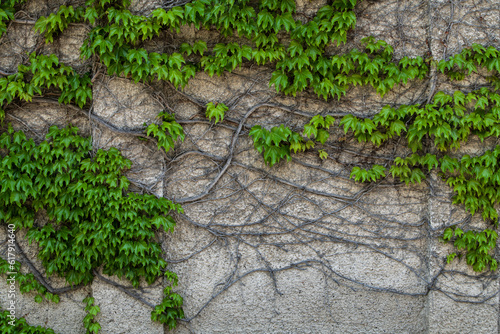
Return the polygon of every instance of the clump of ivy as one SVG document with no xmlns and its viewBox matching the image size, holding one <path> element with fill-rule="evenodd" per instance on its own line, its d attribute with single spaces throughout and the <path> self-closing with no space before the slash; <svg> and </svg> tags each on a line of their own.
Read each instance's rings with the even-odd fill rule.
<svg viewBox="0 0 500 334">
<path fill-rule="evenodd" d="M 40 250 L 38 255 L 49 276 L 55 274 L 65 278 L 70 285 L 89 284 L 93 281 L 95 270 L 102 269 L 104 274 L 127 278 L 137 288 L 142 277 L 150 284 L 165 274 L 166 263 L 162 256 L 161 246 L 155 240 L 155 231 L 173 231 L 175 222 L 168 212 L 182 212 L 181 206 L 164 198 L 127 192 L 130 182 L 122 173 L 131 166 L 131 162 L 123 157 L 117 149 L 99 150 L 91 157 L 91 140 L 77 135 L 78 128 L 70 126 L 62 129 L 52 126 L 46 140 L 37 145 L 32 139 L 27 139 L 23 132 L 14 130 L 11 126 L 0 136 L 0 148 L 7 152 L 0 162 L 0 219 L 8 224 L 14 224 L 16 229 L 26 228 L 29 242 L 36 241 Z M 167 311 L 182 316 L 182 297 L 170 292 L 164 299 L 173 301 Z M 36 212 L 44 210 L 49 220 L 44 226 L 35 223 Z"/>
<path fill-rule="evenodd" d="M 60 299 L 59 295 L 49 292 L 46 287 L 41 284 L 35 277 L 32 273 L 27 273 L 25 274 L 21 272 L 21 263 L 17 261 L 12 265 L 6 260 L 0 257 L 0 274 L 5 275 L 10 272 L 15 272 L 16 274 L 9 277 L 14 277 L 16 282 L 18 283 L 19 289 L 21 293 L 26 293 L 34 291 L 37 293 L 34 298 L 35 302 L 40 303 L 45 299 L 51 301 L 55 303 L 59 303 Z"/>
<path fill-rule="evenodd" d="M 7 28 L 7 24 L 9 21 L 14 19 L 15 9 L 16 6 L 25 2 L 25 0 L 4 0 L 0 2 L 0 37 L 6 32 Z"/>
<path fill-rule="evenodd" d="M 458 90 L 450 95 L 443 92 L 437 92 L 430 103 L 419 105 L 403 105 L 396 109 L 387 105 L 377 114 L 372 117 L 361 118 L 350 114 L 343 117 L 340 122 L 346 134 L 350 133 L 360 142 L 371 142 L 377 147 L 397 136 L 406 136 L 408 147 L 415 153 L 405 157 L 396 157 L 388 169 L 381 165 L 375 165 L 368 169 L 353 167 L 350 177 L 359 182 L 374 182 L 386 177 L 386 171 L 394 178 L 406 183 L 419 183 L 426 178 L 426 174 L 435 169 L 439 171 L 441 176 L 455 191 L 453 204 L 462 204 L 473 215 L 477 212 L 481 212 L 483 219 L 491 222 L 494 226 L 498 226 L 498 213 L 494 206 L 500 202 L 500 197 L 496 190 L 500 182 L 500 178 L 497 163 L 500 146 L 477 157 L 464 156 L 460 159 L 452 158 L 446 154 L 450 149 L 457 149 L 473 135 L 478 137 L 481 141 L 489 137 L 500 137 L 500 96 L 497 92 L 500 88 L 500 82 L 496 75 L 500 70 L 500 52 L 496 49 L 475 44 L 447 60 L 443 60 L 434 64 L 438 70 L 455 80 L 461 80 L 482 67 L 494 73 L 487 78 L 493 87 L 484 87 L 466 94 Z M 250 131 L 255 147 L 260 153 L 264 153 L 264 159 L 271 167 L 281 159 L 290 160 L 291 147 L 300 152 L 315 146 L 312 141 L 305 143 L 305 139 L 283 125 L 267 130 L 258 125 Z M 496 261 L 490 255 L 495 246 L 496 238 L 492 237 L 477 251 L 470 240 L 467 247 L 463 247 L 461 236 L 457 236 L 456 246 L 460 250 L 466 249 L 467 263 L 471 265 L 475 271 L 483 271 L 488 265 L 492 271 L 497 269 Z M 328 128 L 335 121 L 327 122 L 318 114 L 304 128 L 304 136 L 313 137 L 322 144 L 329 138 Z M 425 152 L 422 143 L 426 138 L 431 139 L 438 150 L 443 152 L 437 155 Z M 369 51 L 378 50 L 386 43 L 369 38 L 364 40 Z M 482 232 L 469 231 L 465 234 L 469 240 L 471 235 L 494 237 L 497 233 L 490 229 L 486 229 Z M 425 64 L 421 59 L 411 60 L 404 58 L 399 63 L 403 66 L 417 66 L 414 70 Z M 325 159 L 329 156 L 325 150 L 317 150 L 321 159 Z M 454 252 L 448 259 L 449 262 L 456 256 Z M 386 92 L 376 89 L 382 95 Z"/>
<path fill-rule="evenodd" d="M 498 213 L 495 207 L 500 201 L 500 195 L 497 190 L 500 183 L 500 167 L 497 160 L 500 155 L 500 146 L 475 157 L 465 155 L 459 159 L 447 155 L 453 149 L 457 149 L 473 135 L 482 141 L 490 137 L 500 137 L 500 86 L 497 76 L 500 70 L 500 52 L 493 47 L 485 47 L 475 44 L 447 60 L 443 60 L 437 63 L 438 70 L 456 80 L 460 80 L 482 67 L 494 73 L 488 78 L 493 87 L 484 87 L 466 94 L 458 90 L 450 94 L 437 92 L 430 103 L 419 105 L 405 105 L 395 108 L 387 106 L 371 118 L 362 119 L 351 115 L 344 116 L 340 123 L 347 134 L 351 133 L 360 141 L 370 141 L 378 147 L 395 136 L 406 136 L 408 147 L 415 153 L 405 157 L 396 157 L 388 172 L 395 178 L 406 183 L 419 183 L 426 178 L 427 173 L 435 169 L 454 191 L 453 204 L 464 204 L 467 211 L 473 215 L 479 211 L 484 220 L 498 227 Z M 498 262 L 490 255 L 496 246 L 497 233 L 490 229 L 463 232 L 460 228 L 453 230 L 449 228 L 445 231 L 443 239 L 448 242 L 454 237 L 454 245 L 460 251 L 464 251 L 467 262 L 476 271 L 482 271 L 489 266 L 490 270 L 496 270 Z M 355 166 L 350 176 L 357 181 L 375 181 L 385 176 L 386 167 L 375 165 L 370 171 Z M 440 153 L 436 154 L 426 153 L 422 144 L 426 140 L 431 140 Z M 451 254 L 447 259 L 449 263 L 457 256 L 456 252 Z M 372 177 L 367 176 L 374 172 L 375 167 L 378 173 Z"/>
<path fill-rule="evenodd" d="M 52 329 L 39 326 L 30 326 L 24 318 L 17 318 L 13 326 L 12 321 L 9 317 L 10 313 L 6 310 L 7 311 L 0 312 L 0 332 L 6 334 L 56 334 Z"/>
<path fill-rule="evenodd" d="M 453 228 L 447 228 L 444 233 L 443 238 L 444 242 L 448 242 L 454 239 L 454 245 L 459 251 L 458 256 L 461 257 L 463 255 L 461 251 L 465 250 L 466 261 L 468 265 L 472 266 L 475 271 L 479 272 L 484 270 L 489 265 L 491 270 L 496 270 L 498 267 L 498 262 L 489 254 L 491 249 L 495 248 L 498 237 L 497 232 L 487 229 L 481 232 L 474 231 L 470 230 L 466 232 L 456 226 Z M 458 253 L 454 252 L 447 256 L 447 262 L 451 263 Z"/>
<path fill-rule="evenodd" d="M 181 319 L 184 318 L 184 314 L 182 308 L 181 308 L 183 301 L 182 297 L 178 294 L 172 292 L 172 289 L 178 285 L 178 278 L 176 274 L 172 272 L 168 271 L 165 274 L 165 278 L 170 284 L 163 289 L 164 296 L 163 301 L 158 305 L 154 309 L 151 314 L 151 319 L 167 325 L 171 329 L 175 328 L 177 323 L 177 319 Z"/>
<path fill-rule="evenodd" d="M 254 146 L 258 152 L 263 154 L 264 159 L 271 167 L 277 163 L 282 159 L 291 160 L 291 153 L 303 152 L 315 146 L 315 142 L 310 139 L 312 137 L 318 143 L 325 144 L 329 137 L 328 129 L 334 124 L 335 119 L 328 115 L 324 117 L 321 115 L 316 115 L 304 127 L 302 135 L 283 125 L 278 127 L 274 127 L 268 130 L 259 125 L 253 126 L 249 133 L 254 142 Z M 320 149 L 318 151 L 320 159 L 325 160 L 328 156 L 327 152 Z"/>
<path fill-rule="evenodd" d="M 393 48 L 384 41 L 368 37 L 363 40 L 365 51 L 354 49 L 343 55 L 325 56 L 325 48 L 332 43 L 338 44 L 347 42 L 347 32 L 355 27 L 356 21 L 354 10 L 358 0 L 337 0 L 321 8 L 309 22 L 305 23 L 294 19 L 295 0 L 261 0 L 257 9 L 247 0 L 242 1 L 226 0 L 197 0 L 180 7 L 174 7 L 167 11 L 162 8 L 155 9 L 149 17 L 132 14 L 127 8 L 129 1 L 87 0 L 85 7 L 73 9 L 63 8 L 48 18 L 42 18 L 37 27 L 41 33 L 46 33 L 47 42 L 52 41 L 53 34 L 64 30 L 69 22 L 83 20 L 95 25 L 81 49 L 83 58 L 95 56 L 107 67 L 108 74 L 129 77 L 136 81 L 165 80 L 177 87 L 184 87 L 197 72 L 204 71 L 211 76 L 233 71 L 247 62 L 276 67 L 269 82 L 280 92 L 293 96 L 310 88 L 319 96 L 325 99 L 344 96 L 349 86 L 372 85 L 382 96 L 397 84 L 425 78 L 429 68 L 421 56 L 413 59 L 405 57 L 397 63 L 392 61 Z M 219 43 L 209 51 L 205 42 L 183 43 L 176 51 L 169 54 L 153 52 L 134 47 L 137 43 L 157 36 L 161 30 L 179 31 L 182 25 L 193 25 L 199 29 L 216 29 L 223 36 L 237 35 L 244 38 L 241 42 Z"/>
<path fill-rule="evenodd" d="M 97 334 L 101 328 L 100 324 L 94 320 L 94 319 L 100 311 L 100 309 L 98 305 L 94 305 L 95 301 L 96 300 L 92 297 L 88 296 L 82 301 L 87 304 L 86 305 L 85 310 L 87 314 L 83 320 L 84 326 L 86 329 L 86 334 Z"/>
<path fill-rule="evenodd" d="M 72 6 L 68 6 L 62 5 L 56 13 L 52 13 L 47 17 L 40 17 L 37 21 L 35 25 L 35 31 L 45 32 L 45 38 L 47 42 L 53 42 L 54 35 L 67 28 L 70 23 L 80 21 L 84 14 L 84 10 L 83 7 L 77 7 L 76 9 Z"/>
<path fill-rule="evenodd" d="M 162 148 L 167 152 L 174 148 L 175 143 L 179 138 L 182 142 L 184 140 L 185 136 L 182 126 L 175 121 L 175 116 L 166 112 L 160 112 L 157 118 L 161 119 L 161 124 L 159 125 L 152 123 L 144 129 L 149 137 L 150 135 L 157 140 L 157 145 L 159 149 Z"/>
<path fill-rule="evenodd" d="M 212 118 L 215 118 L 215 124 L 216 124 L 224 119 L 225 113 L 230 109 L 223 103 L 216 103 L 210 102 L 207 105 L 206 112 L 206 116 L 211 122 Z"/>
<path fill-rule="evenodd" d="M 1 78 L 0 79 L 0 121 L 3 121 L 5 113 L 4 108 L 15 100 L 19 100 L 29 102 L 36 96 L 42 96 L 50 91 L 59 95 L 58 102 L 67 104 L 72 103 L 77 105 L 81 108 L 85 106 L 92 98 L 92 93 L 91 80 L 88 74 L 82 75 L 75 73 L 74 69 L 70 67 L 60 63 L 56 55 L 39 55 L 32 53 L 29 58 L 29 64 L 19 64 L 17 73 Z"/>
<path fill-rule="evenodd" d="M 289 162 L 291 159 L 290 151 L 292 145 L 300 144 L 303 140 L 300 134 L 291 130 L 283 125 L 278 127 L 274 127 L 270 130 L 268 130 L 259 125 L 257 125 L 251 128 L 250 134 L 253 138 L 254 142 L 254 146 L 258 152 L 263 154 L 264 159 L 271 167 L 285 157 Z"/>
</svg>

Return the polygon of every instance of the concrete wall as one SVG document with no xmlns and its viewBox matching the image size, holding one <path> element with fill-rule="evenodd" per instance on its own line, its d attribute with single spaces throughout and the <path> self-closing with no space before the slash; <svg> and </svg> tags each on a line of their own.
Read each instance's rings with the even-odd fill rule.
<svg viewBox="0 0 500 334">
<path fill-rule="evenodd" d="M 453 248 L 437 239 L 447 226 L 458 224 L 465 228 L 486 228 L 478 216 L 471 217 L 460 207 L 451 204 L 451 191 L 434 172 L 422 184 L 406 186 L 388 178 L 378 185 L 361 185 L 348 179 L 352 167 L 388 163 L 396 154 L 405 154 L 408 150 L 396 140 L 375 150 L 370 144 L 359 144 L 336 126 L 330 130 L 330 138 L 323 148 L 329 153 L 329 159 L 322 162 L 314 151 L 295 155 L 293 161 L 269 168 L 253 146 L 247 130 L 256 123 L 270 127 L 282 124 L 298 129 L 318 113 L 341 116 L 345 114 L 370 115 L 378 112 L 382 106 L 424 102 L 435 91 L 471 90 L 485 81 L 479 74 L 457 84 L 432 72 L 431 78 L 399 86 L 381 99 L 370 87 L 354 88 L 338 101 L 323 102 L 308 93 L 292 98 L 277 95 L 269 86 L 270 69 L 253 66 L 214 78 L 199 73 L 181 93 L 166 84 L 136 84 L 124 78 L 108 77 L 95 66 L 93 114 L 96 120 L 63 106 L 36 102 L 9 111 L 7 119 L 19 129 L 31 128 L 33 136 L 42 136 L 51 125 L 77 124 L 84 134 L 93 136 L 95 148 L 118 147 L 134 164 L 128 175 L 138 191 L 150 191 L 182 203 L 186 214 L 175 217 L 178 223 L 174 234 L 158 236 L 170 264 L 168 268 L 178 274 L 180 284 L 176 290 L 184 297 L 185 318 L 173 333 L 499 333 L 499 279 L 497 273 L 474 273 L 462 260 L 446 265 L 446 256 Z M 500 4 L 496 1 L 465 0 L 461 1 L 380 0 L 363 2 L 357 6 L 358 28 L 350 33 L 347 45 L 328 49 L 330 53 L 343 52 L 359 45 L 360 38 L 371 35 L 387 41 L 394 47 L 397 59 L 406 56 L 431 56 L 438 61 L 474 43 L 500 46 Z M 20 297 L 19 310 L 30 324 L 47 326 L 62 334 L 84 333 L 82 320 L 85 315 L 82 299 L 90 293 L 102 310 L 98 317 L 103 333 L 163 333 L 169 330 L 150 321 L 150 308 L 104 280 L 97 277 L 93 284 L 78 291 L 61 295 L 61 304 L 35 303 L 31 294 Z M 171 108 L 187 134 L 185 141 L 165 158 L 152 143 L 141 141 L 128 134 L 111 130 L 103 122 L 123 130 L 137 130 L 166 108 Z M 24 51 L 33 51 L 42 41 L 29 24 L 13 23 L 5 38 L 0 41 L 0 70 L 15 71 Z M 78 48 L 89 28 L 74 25 L 52 45 L 41 47 L 46 52 L 55 52 L 61 59 L 84 72 L 94 64 L 78 60 Z M 149 50 L 165 51 L 172 44 L 205 39 L 214 44 L 220 41 L 215 34 L 185 27 L 179 37 L 167 35 L 145 44 Z M 223 124 L 213 125 L 205 119 L 203 106 L 212 101 L 224 103 L 231 107 Z M 164 281 L 140 290 L 130 289 L 152 303 L 160 302 Z M 34 17 L 47 14 L 57 4 L 35 0 L 27 3 L 26 12 Z M 477 154 L 497 144 L 494 140 L 482 143 L 474 139 L 454 154 Z M 297 0 L 298 11 L 312 15 L 325 2 Z M 132 7 L 138 11 L 150 11 L 158 2 L 141 0 Z M 28 257 L 36 263 L 36 248 L 22 241 Z M 63 279 L 51 278 L 53 286 L 64 286 Z M 114 277 L 107 278 L 125 286 L 129 284 Z M 243 131 L 237 136 L 236 129 L 243 121 Z M 6 291 L 5 281 L 0 280 L 0 291 Z M 1 294 L 0 305 L 5 305 L 6 296 Z M 248 118 L 243 117 L 251 109 L 256 109 Z M 278 107 L 261 106 L 264 102 Z"/>
</svg>

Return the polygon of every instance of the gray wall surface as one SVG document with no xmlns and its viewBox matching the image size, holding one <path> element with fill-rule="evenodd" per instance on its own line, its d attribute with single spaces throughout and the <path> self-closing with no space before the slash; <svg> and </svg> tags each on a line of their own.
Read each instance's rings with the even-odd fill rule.
<svg viewBox="0 0 500 334">
<path fill-rule="evenodd" d="M 438 241 L 446 227 L 457 224 L 466 229 L 487 227 L 478 214 L 471 218 L 462 207 L 451 204 L 452 192 L 435 172 L 419 185 L 403 185 L 389 177 L 377 184 L 359 184 L 348 178 L 352 167 L 388 163 L 394 156 L 408 154 L 408 149 L 396 140 L 377 149 L 345 135 L 337 123 L 343 114 L 374 115 L 385 105 L 424 103 L 432 92 L 471 91 L 485 82 L 482 75 L 473 75 L 463 82 L 453 82 L 433 72 L 429 78 L 400 85 L 382 98 L 370 87 L 352 87 L 342 99 L 326 102 L 307 92 L 294 98 L 278 94 L 268 85 L 272 69 L 250 65 L 213 79 L 200 72 L 182 92 L 165 83 L 137 84 L 125 78 L 109 77 L 98 65 L 79 60 L 79 49 L 90 27 L 73 24 L 54 44 L 42 46 L 44 53 L 56 53 L 61 61 L 85 72 L 93 68 L 94 78 L 92 118 L 78 110 L 39 100 L 8 111 L 6 119 L 18 129 L 31 129 L 30 136 L 41 139 L 51 125 L 78 125 L 83 135 L 92 135 L 94 149 L 116 147 L 134 163 L 127 175 L 134 183 L 134 191 L 148 191 L 182 203 L 185 213 L 176 216 L 177 226 L 173 234 L 158 234 L 170 269 L 179 275 L 177 291 L 184 299 L 185 318 L 172 333 L 499 333 L 499 273 L 476 273 L 462 260 L 446 265 L 446 256 L 454 247 Z M 361 2 L 356 8 L 358 24 L 348 35 L 348 44 L 329 48 L 330 53 L 342 53 L 360 45 L 360 39 L 370 35 L 386 40 L 395 50 L 395 58 L 422 56 L 444 59 L 475 43 L 500 47 L 500 3 L 496 0 L 382 0 Z M 47 326 L 62 334 L 85 333 L 82 322 L 85 313 L 82 299 L 90 293 L 102 310 L 97 319 L 104 333 L 168 333 L 168 329 L 150 321 L 150 308 L 98 276 L 90 286 L 61 296 L 61 304 L 35 303 L 31 294 L 19 296 L 19 311 L 30 324 Z M 267 128 L 284 124 L 297 130 L 318 113 L 336 115 L 337 121 L 324 148 L 330 155 L 326 162 L 319 159 L 316 150 L 295 155 L 293 161 L 268 168 L 247 134 L 250 127 L 259 123 Z M 164 157 L 154 143 L 140 141 L 126 131 L 142 130 L 144 122 L 153 122 L 159 111 L 172 109 L 186 133 L 186 139 Z M 29 23 L 14 22 L 0 44 L 0 69 L 12 72 L 43 40 Z M 151 51 L 168 51 L 169 46 L 204 39 L 211 45 L 225 41 L 214 33 L 184 27 L 179 35 L 166 34 L 142 46 Z M 164 281 L 137 290 L 118 278 L 101 276 L 131 290 L 153 304 L 160 302 Z M 46 15 L 65 2 L 31 0 L 26 3 L 25 14 L 35 18 Z M 204 106 L 209 102 L 223 102 L 230 107 L 224 122 L 215 125 L 206 119 Z M 453 154 L 479 154 L 497 145 L 495 140 L 482 142 L 474 138 Z M 327 1 L 297 0 L 298 13 L 311 16 Z M 131 9 L 147 15 L 161 1 L 136 1 Z M 30 246 L 19 232 L 18 238 L 29 259 L 36 263 L 37 246 Z M 6 280 L 0 280 L 0 305 L 5 305 Z M 62 278 L 50 277 L 52 286 L 65 286 Z"/>
</svg>

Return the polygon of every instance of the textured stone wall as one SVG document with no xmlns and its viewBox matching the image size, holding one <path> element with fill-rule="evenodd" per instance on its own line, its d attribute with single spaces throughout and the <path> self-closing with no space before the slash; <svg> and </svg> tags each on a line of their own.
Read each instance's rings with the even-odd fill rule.
<svg viewBox="0 0 500 334">
<path fill-rule="evenodd" d="M 308 93 L 292 98 L 279 95 L 268 84 L 271 72 L 267 67 L 247 66 L 218 78 L 199 73 L 182 92 L 165 83 L 137 84 L 125 78 L 108 77 L 99 65 L 80 61 L 78 48 L 90 28 L 74 24 L 51 45 L 42 46 L 43 39 L 33 32 L 31 22 L 14 22 L 0 44 L 0 69 L 12 72 L 34 48 L 57 54 L 62 62 L 95 74 L 92 109 L 83 111 L 42 100 L 9 109 L 6 120 L 40 140 L 51 125 L 76 124 L 84 135 L 92 135 L 94 149 L 116 147 L 134 163 L 127 175 L 134 183 L 134 191 L 150 192 L 182 203 L 185 213 L 178 216 L 175 233 L 158 235 L 171 270 L 178 274 L 180 283 L 176 290 L 183 296 L 185 316 L 174 333 L 500 333 L 499 312 L 499 279 L 497 273 L 474 273 L 462 260 L 446 265 L 446 256 L 453 248 L 437 240 L 446 226 L 486 227 L 478 215 L 471 217 L 462 208 L 451 204 L 451 193 L 447 185 L 433 172 L 419 185 L 406 186 L 389 178 L 377 184 L 360 184 L 348 179 L 351 167 L 388 163 L 394 156 L 407 153 L 407 148 L 396 140 L 376 149 L 370 144 L 360 144 L 335 125 L 324 148 L 330 157 L 322 162 L 314 151 L 295 155 L 293 161 L 268 167 L 253 146 L 247 130 L 256 123 L 269 127 L 284 124 L 297 130 L 318 113 L 334 115 L 338 119 L 346 114 L 373 115 L 384 106 L 425 102 L 434 91 L 471 90 L 485 82 L 481 75 L 474 75 L 464 82 L 452 82 L 433 72 L 429 78 L 398 86 L 381 99 L 371 87 L 353 88 L 342 99 L 325 102 Z M 427 56 L 439 61 L 474 43 L 500 47 L 500 4 L 495 0 L 381 0 L 363 2 L 357 6 L 358 27 L 348 35 L 348 44 L 329 48 L 330 53 L 341 53 L 360 46 L 360 39 L 370 34 L 393 45 L 397 59 L 406 56 Z M 61 296 L 61 304 L 35 303 L 32 295 L 20 296 L 18 312 L 31 324 L 47 326 L 62 334 L 85 333 L 81 320 L 85 315 L 82 299 L 90 293 L 102 310 L 98 317 L 103 333 L 165 333 L 169 329 L 150 321 L 150 308 L 141 301 L 160 302 L 164 282 L 159 281 L 140 290 L 130 288 L 128 282 L 100 275 L 90 286 Z M 154 143 L 142 141 L 132 135 L 163 110 L 173 111 L 186 133 L 186 140 L 166 155 L 158 151 Z M 179 36 L 167 33 L 143 45 L 150 51 L 168 51 L 170 46 L 204 38 L 211 45 L 224 40 L 215 34 L 185 26 Z M 210 101 L 226 103 L 230 108 L 223 123 L 214 126 L 204 116 L 204 106 Z M 57 2 L 34 0 L 27 3 L 25 11 L 32 20 L 57 8 Z M 498 144 L 493 140 L 482 143 L 475 139 L 454 154 L 478 154 Z M 327 1 L 297 0 L 298 15 L 311 16 Z M 162 2 L 142 0 L 134 3 L 133 10 L 146 14 Z M 20 232 L 17 237 L 28 258 L 36 263 L 37 246 L 27 244 Z M 64 280 L 51 276 L 50 281 L 54 287 L 64 286 Z M 0 279 L 0 291 L 6 291 L 6 283 Z M 6 295 L 0 294 L 0 306 L 5 304 Z"/>
</svg>

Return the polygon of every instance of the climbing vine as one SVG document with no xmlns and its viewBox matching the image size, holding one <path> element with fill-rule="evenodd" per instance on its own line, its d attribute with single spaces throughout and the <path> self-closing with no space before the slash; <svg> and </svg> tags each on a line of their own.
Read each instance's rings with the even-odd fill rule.
<svg viewBox="0 0 500 334">
<path fill-rule="evenodd" d="M 224 74 L 250 64 L 272 68 L 269 84 L 280 94 L 295 96 L 302 93 L 312 93 L 326 101 L 339 100 L 354 86 L 370 86 L 382 97 L 397 86 L 428 78 L 432 69 L 454 80 L 461 80 L 481 70 L 491 71 L 490 85 L 471 92 L 436 93 L 425 103 L 395 107 L 386 106 L 374 116 L 364 117 L 349 114 L 336 121 L 332 115 L 315 115 L 299 130 L 283 125 L 268 128 L 257 124 L 249 130 L 254 146 L 270 167 L 316 147 L 320 160 L 326 160 L 330 157 L 325 146 L 330 137 L 330 129 L 338 125 L 359 141 L 381 147 L 393 138 L 404 137 L 412 154 L 397 157 L 385 165 L 374 164 L 368 168 L 353 167 L 349 176 L 357 182 L 377 182 L 390 176 L 398 182 L 419 183 L 435 170 L 455 191 L 454 203 L 463 205 L 473 215 L 480 211 L 484 220 L 498 226 L 498 214 L 494 206 L 500 201 L 500 168 L 497 163 L 500 146 L 477 157 L 457 157 L 452 154 L 472 136 L 484 139 L 500 136 L 500 81 L 497 75 L 500 70 L 500 52 L 496 49 L 475 44 L 450 58 L 439 61 L 422 57 L 394 59 L 394 50 L 388 43 L 369 36 L 362 40 L 363 50 L 354 49 L 342 54 L 329 53 L 328 46 L 346 44 L 348 32 L 356 25 L 355 0 L 333 0 L 306 21 L 297 19 L 295 0 L 264 0 L 257 2 L 246 0 L 197 0 L 181 6 L 155 9 L 149 16 L 136 15 L 128 9 L 130 2 L 126 0 L 87 0 L 82 7 L 62 6 L 55 12 L 37 20 L 34 29 L 44 36 L 46 43 L 52 43 L 73 23 L 86 23 L 91 29 L 80 50 L 83 59 L 91 59 L 104 67 L 108 74 L 146 83 L 164 81 L 181 91 L 197 73 L 204 72 L 211 76 Z M 100 269 L 104 274 L 127 278 L 135 288 L 143 278 L 150 284 L 162 276 L 172 284 L 164 288 L 164 300 L 152 310 L 151 319 L 175 328 L 177 319 L 183 318 L 182 297 L 171 290 L 177 283 L 177 276 L 166 269 L 160 246 L 155 237 L 155 231 L 173 231 L 175 222 L 169 213 L 183 213 L 181 206 L 173 201 L 147 194 L 136 194 L 128 191 L 130 181 L 122 174 L 132 166 L 116 149 L 92 151 L 91 139 L 79 136 L 77 127 L 51 127 L 45 141 L 38 144 L 10 126 L 0 137 L 0 148 L 5 150 L 0 166 L 0 220 L 26 230 L 28 239 L 40 247 L 39 257 L 48 275 L 60 275 L 73 287 L 90 284 Z M 18 67 L 17 72 L 0 78 L 0 120 L 4 122 L 7 106 L 18 101 L 28 102 L 57 94 L 59 103 L 77 106 L 82 112 L 91 108 L 93 73 L 80 74 L 54 56 L 35 52 Z M 452 241 L 458 252 L 448 255 L 448 263 L 462 253 L 475 271 L 497 270 L 497 262 L 492 255 L 498 235 L 494 230 L 466 231 L 456 227 L 444 230 L 443 241 Z M 239 41 L 209 45 L 203 40 L 181 43 L 164 52 L 151 52 L 142 44 L 166 32 L 179 33 L 181 26 L 193 25 L 198 30 L 217 31 L 222 37 L 237 36 Z M 153 140 L 164 154 L 173 151 L 176 142 L 185 140 L 184 130 L 171 111 L 164 110 L 158 116 L 158 122 L 145 125 L 139 137 Z M 60 299 L 32 274 L 16 276 L 22 291 L 37 291 L 36 302 L 45 298 L 56 302 Z M 206 118 L 215 124 L 227 121 L 232 108 L 223 102 L 210 101 L 204 105 Z M 0 3 L 0 36 L 4 33 L 22 1 L 8 1 Z M 88 333 L 97 333 L 100 327 L 94 318 L 100 310 L 91 296 L 84 300 L 88 314 L 83 321 Z M 46 213 L 49 221 L 43 225 L 36 223 L 36 215 Z M 8 272 L 6 260 L 0 264 L 1 273 Z M 240 123 L 235 139 L 243 128 Z"/>
<path fill-rule="evenodd" d="M 87 334 L 96 334 L 101 328 L 100 324 L 95 321 L 94 318 L 100 311 L 100 310 L 99 306 L 95 305 L 94 306 L 95 301 L 93 297 L 87 297 L 82 301 L 87 304 L 86 305 L 85 310 L 87 313 L 83 321 L 84 325 Z"/>
</svg>

